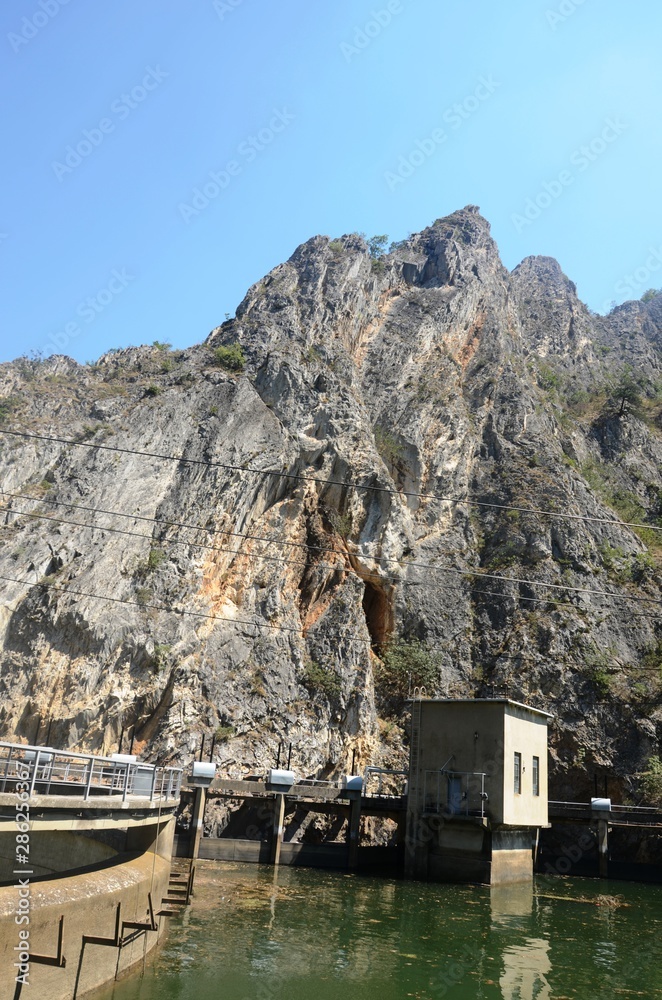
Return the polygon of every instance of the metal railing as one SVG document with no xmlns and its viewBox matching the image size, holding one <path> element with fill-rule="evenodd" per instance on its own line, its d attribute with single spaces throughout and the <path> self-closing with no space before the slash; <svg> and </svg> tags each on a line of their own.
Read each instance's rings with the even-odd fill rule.
<svg viewBox="0 0 662 1000">
<path fill-rule="evenodd" d="M 627 805 L 611 803 L 611 812 L 625 812 L 659 814 L 662 812 L 661 808 L 654 806 Z M 583 808 L 590 811 L 591 807 L 590 801 L 579 802 L 558 800 L 549 800 L 549 805 L 560 809 L 567 808 Z"/>
<path fill-rule="evenodd" d="M 363 795 L 374 797 L 401 797 L 406 795 L 409 775 L 409 771 L 383 768 L 375 766 L 369 766 L 365 768 L 363 784 Z M 385 792 L 384 788 L 385 782 L 388 788 Z M 374 790 L 375 781 L 378 786 Z"/>
<path fill-rule="evenodd" d="M 174 802 L 178 800 L 182 779 L 182 768 L 160 767 L 149 764 L 41 747 L 0 742 L 0 792 L 13 791 L 18 782 L 27 783 L 29 795 L 68 795 L 85 799 L 101 796 L 121 797 L 124 802 L 128 797 L 152 800 L 163 799 Z"/>
<path fill-rule="evenodd" d="M 441 769 L 439 770 L 425 770 L 423 778 L 423 809 L 425 814 L 452 816 L 468 816 L 485 817 L 488 798 L 485 786 L 486 772 L 466 772 Z"/>
</svg>

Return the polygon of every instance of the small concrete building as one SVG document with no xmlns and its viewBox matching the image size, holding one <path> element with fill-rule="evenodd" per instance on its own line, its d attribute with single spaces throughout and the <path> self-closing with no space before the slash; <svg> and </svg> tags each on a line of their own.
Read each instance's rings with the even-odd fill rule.
<svg viewBox="0 0 662 1000">
<path fill-rule="evenodd" d="M 445 699 L 416 699 L 411 703 L 412 715 L 406 846 L 406 873 L 409 877 L 442 881 L 473 881 L 492 885 L 531 879 L 533 870 L 533 851 L 540 827 L 548 826 L 548 724 L 552 715 L 508 699 L 449 700 Z"/>
</svg>

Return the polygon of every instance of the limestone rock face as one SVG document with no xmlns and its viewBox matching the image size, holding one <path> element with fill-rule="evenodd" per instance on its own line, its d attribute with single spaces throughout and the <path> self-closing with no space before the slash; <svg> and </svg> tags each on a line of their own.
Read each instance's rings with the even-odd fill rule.
<svg viewBox="0 0 662 1000">
<path fill-rule="evenodd" d="M 135 743 L 150 760 L 187 760 L 217 733 L 216 757 L 230 774 L 264 770 L 281 744 L 293 743 L 292 766 L 303 774 L 327 774 L 372 763 L 402 763 L 401 731 L 382 720 L 396 710 L 380 689 L 381 657 L 391 636 L 423 642 L 437 666 L 436 694 L 463 696 L 507 695 L 553 711 L 554 793 L 583 794 L 599 772 L 624 790 L 658 748 L 662 729 L 662 612 L 659 569 L 662 540 L 662 297 L 626 304 L 604 318 L 590 313 L 554 259 L 530 256 L 510 274 L 503 266 L 485 219 L 470 205 L 373 259 L 362 236 L 314 237 L 248 291 L 236 314 L 196 347 L 176 353 L 161 345 L 111 352 L 89 367 L 61 357 L 0 365 L 0 427 L 1 435 L 3 523 L 0 550 L 0 736 L 110 751 L 135 727 Z M 217 349 L 241 345 L 243 371 Z M 636 386 L 624 400 L 623 382 Z"/>
</svg>

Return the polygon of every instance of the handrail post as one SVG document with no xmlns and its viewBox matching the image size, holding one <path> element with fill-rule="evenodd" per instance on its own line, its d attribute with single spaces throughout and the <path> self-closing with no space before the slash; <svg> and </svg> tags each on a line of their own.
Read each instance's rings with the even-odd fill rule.
<svg viewBox="0 0 662 1000">
<path fill-rule="evenodd" d="M 157 777 L 157 769 L 155 766 L 152 773 L 152 778 L 150 796 L 150 801 L 153 801 L 155 796 L 155 792 Z"/>
<path fill-rule="evenodd" d="M 84 796 L 85 801 L 89 798 L 92 781 L 94 764 L 94 758 L 91 756 L 87 758 L 89 769 Z"/>
<path fill-rule="evenodd" d="M 49 794 L 51 786 L 55 764 L 56 757 L 55 753 L 51 753 L 50 759 L 47 764 L 48 774 L 46 790 L 46 794 Z"/>
<path fill-rule="evenodd" d="M 35 757 L 33 761 L 33 773 L 31 779 L 30 790 L 29 794 L 31 798 L 34 794 L 34 790 L 37 777 L 37 773 L 39 764 L 40 754 L 40 750 L 37 749 Z"/>
</svg>

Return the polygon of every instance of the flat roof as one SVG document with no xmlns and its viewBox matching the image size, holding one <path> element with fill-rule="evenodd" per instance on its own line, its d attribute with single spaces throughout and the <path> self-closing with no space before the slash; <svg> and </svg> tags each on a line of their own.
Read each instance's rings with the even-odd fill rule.
<svg viewBox="0 0 662 1000">
<path fill-rule="evenodd" d="M 419 701 L 425 703 L 462 704 L 501 704 L 518 708 L 534 714 L 540 715 L 550 719 L 554 718 L 554 715 L 543 710 L 506 698 L 484 698 L 468 699 L 430 698 L 408 699 L 409 702 Z"/>
</svg>

